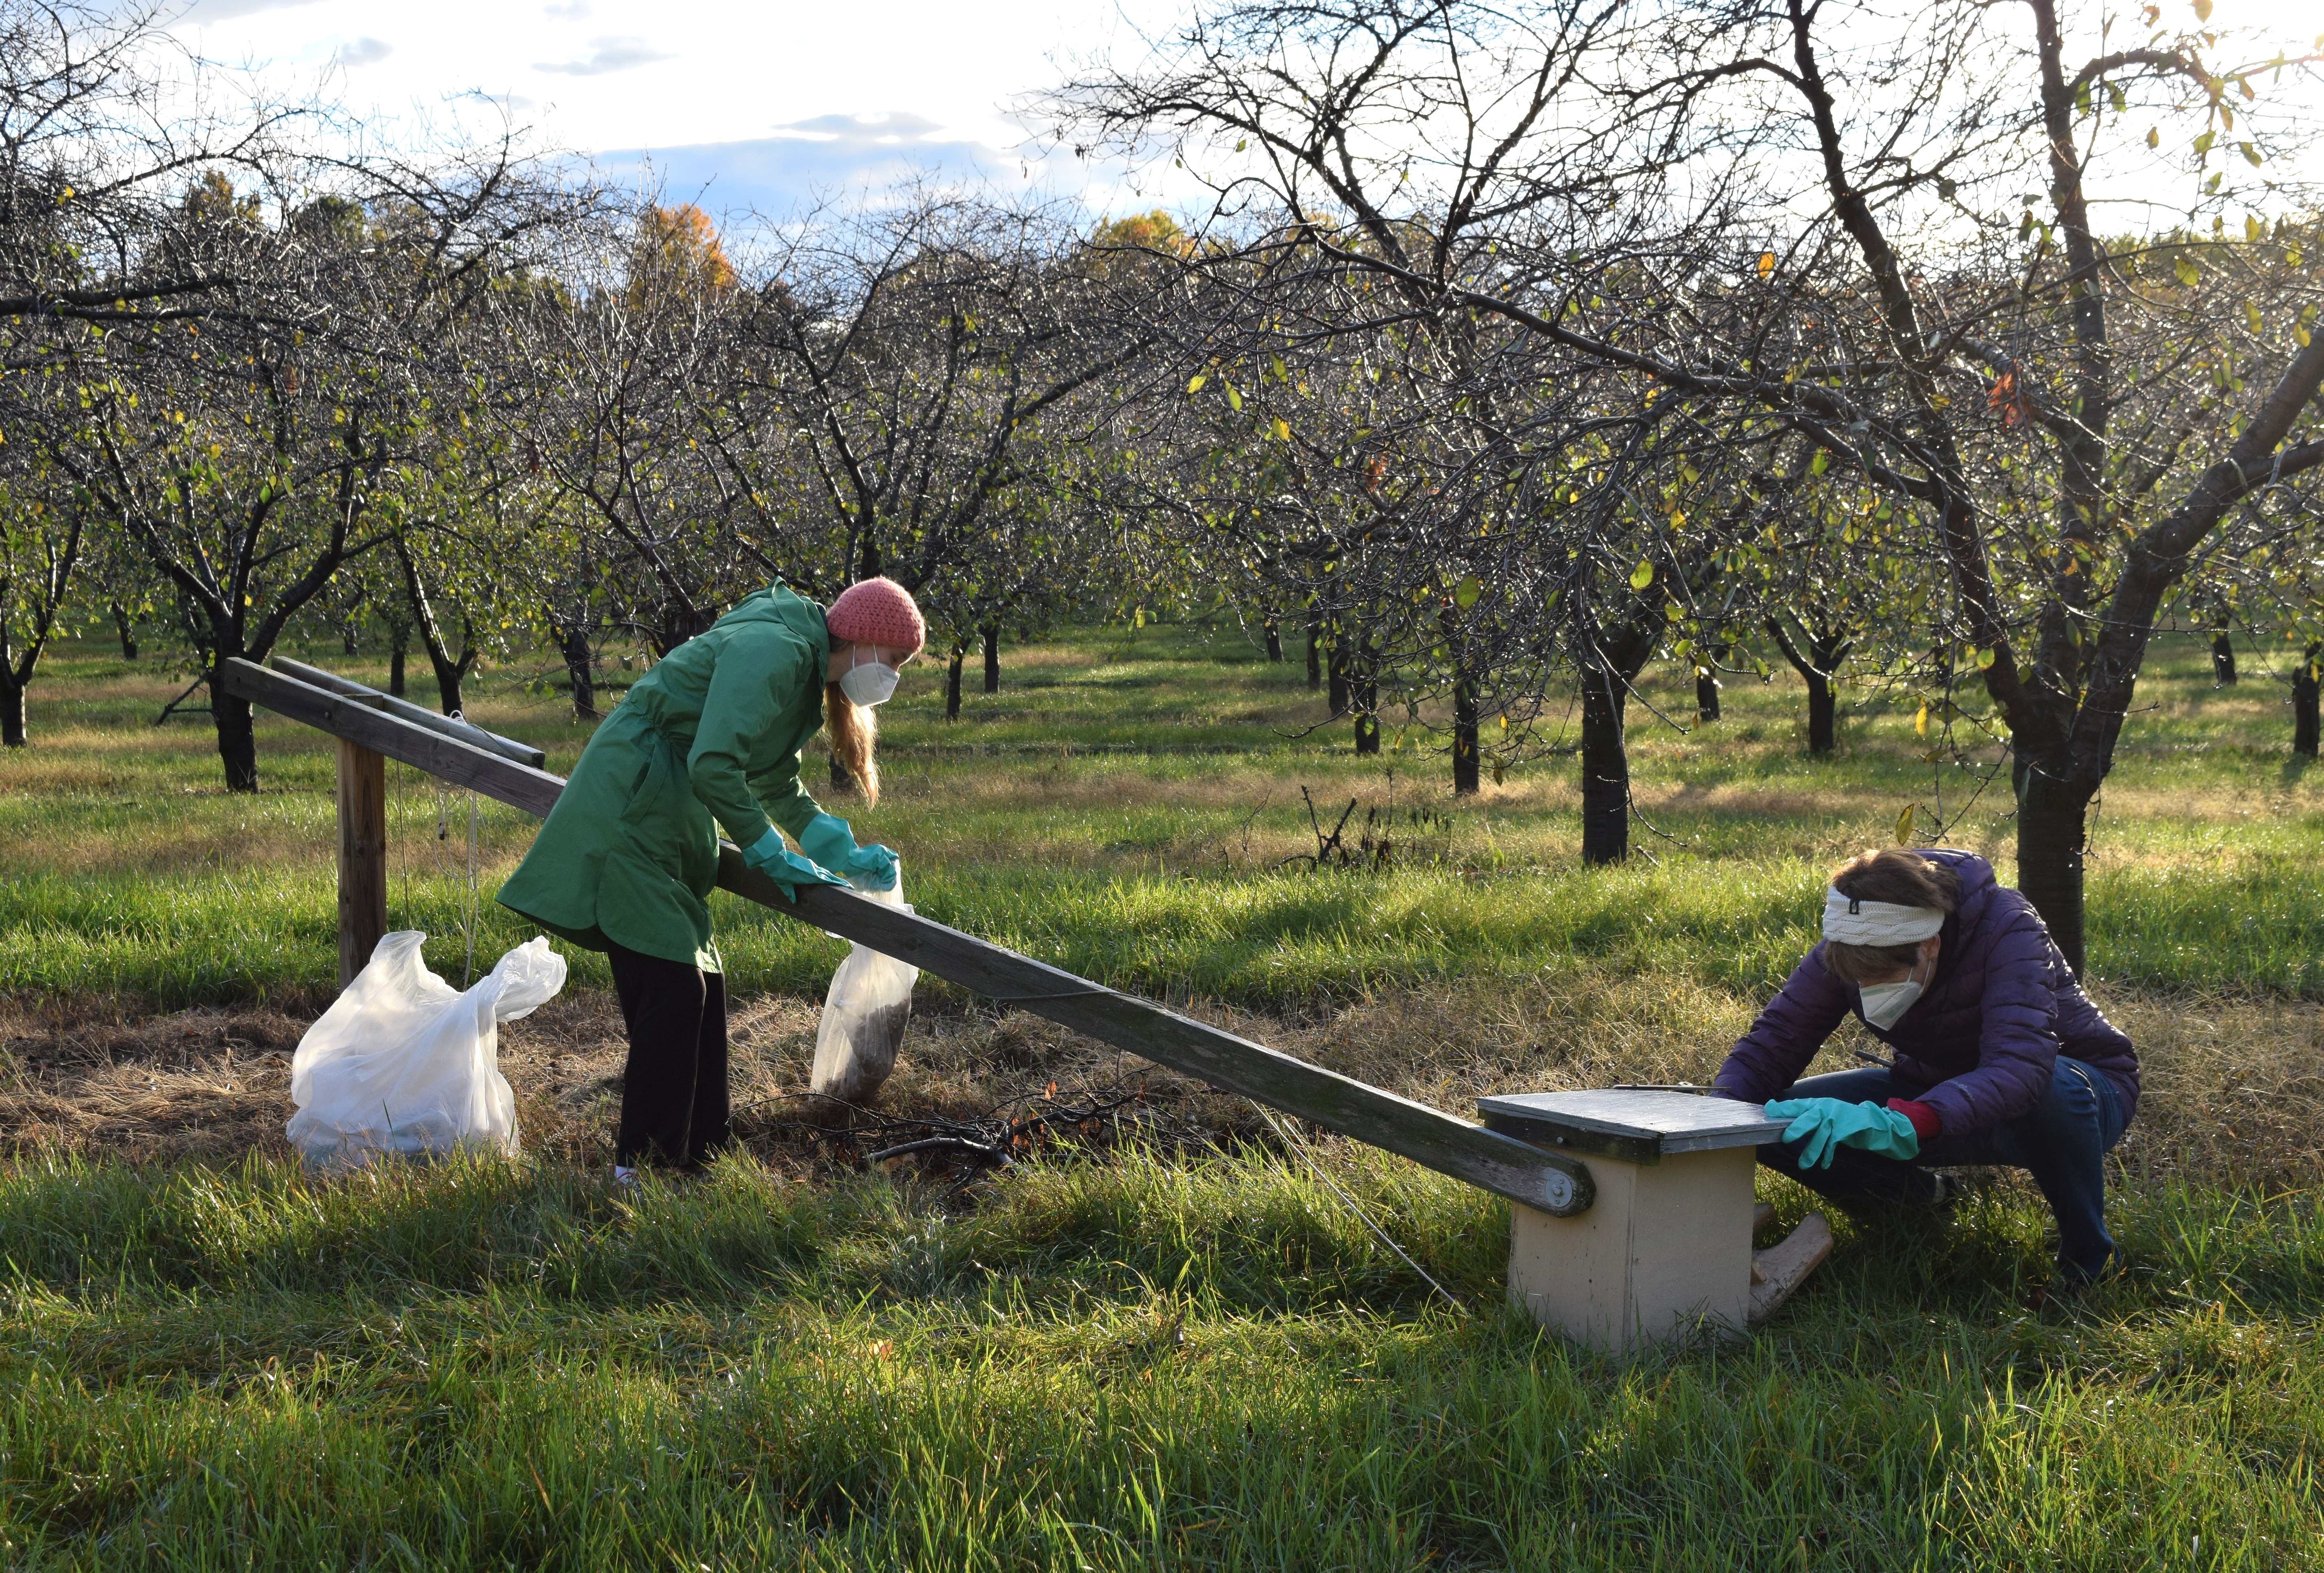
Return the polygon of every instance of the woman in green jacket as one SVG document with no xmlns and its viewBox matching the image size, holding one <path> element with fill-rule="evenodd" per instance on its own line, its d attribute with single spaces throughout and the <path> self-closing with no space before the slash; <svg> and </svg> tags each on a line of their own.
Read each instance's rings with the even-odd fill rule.
<svg viewBox="0 0 2324 1573">
<path fill-rule="evenodd" d="M 630 1041 L 615 1155 L 617 1180 L 645 1162 L 695 1169 L 730 1140 L 724 991 L 706 902 L 717 873 L 720 828 L 793 899 L 800 884 L 860 882 L 874 889 L 894 888 L 897 857 L 885 846 L 858 846 L 846 822 L 823 812 L 800 781 L 801 749 L 827 721 L 833 752 L 873 804 L 878 796 L 873 708 L 892 694 L 899 671 L 925 643 L 925 622 L 908 593 L 891 580 L 875 578 L 846 588 L 827 611 L 779 586 L 753 595 L 648 671 L 594 736 L 528 854 L 497 900 L 573 943 L 607 952 Z M 777 825 L 799 844 L 790 852 Z"/>
</svg>

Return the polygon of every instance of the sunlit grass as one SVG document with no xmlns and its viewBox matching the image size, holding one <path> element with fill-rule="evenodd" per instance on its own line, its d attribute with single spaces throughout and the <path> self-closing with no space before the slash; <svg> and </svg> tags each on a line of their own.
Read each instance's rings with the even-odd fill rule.
<svg viewBox="0 0 2324 1573">
<path fill-rule="evenodd" d="M 2143 688 L 2097 828 L 2091 945 L 2105 998 L 2151 1053 L 2148 1103 L 2120 1156 L 2111 1217 L 2133 1271 L 2080 1303 L 2034 1302 L 2049 1274 L 2046 1209 L 2022 1183 L 1976 1189 L 1941 1224 L 1840 1220 L 1836 1256 L 1774 1323 L 1744 1345 L 1672 1348 L 1626 1365 L 1575 1352 L 1500 1308 L 1506 1208 L 1447 1179 L 1344 1143 L 1319 1149 L 1334 1181 L 1463 1305 L 1452 1308 L 1308 1170 L 1258 1152 L 1030 1161 L 964 1204 L 881 1174 L 788 1184 L 742 1159 L 695 1187 L 614 1194 L 596 1176 L 540 1155 L 314 1180 L 273 1159 L 154 1167 L 27 1153 L 0 1165 L 0 1558 L 7 1568 L 2316 1568 L 2324 1226 L 2308 1185 L 2324 919 L 2313 867 L 2324 807 L 2261 680 L 2218 695 L 2186 650 Z M 1271 668 L 1230 634 L 1149 627 L 1006 652 L 1007 685 L 948 726 L 921 670 L 885 716 L 890 798 L 857 827 L 900 847 L 920 910 L 1093 976 L 1154 994 L 1273 1011 L 1286 1047 L 1452 1106 L 1500 1074 L 1591 1082 L 1702 1074 L 1812 937 L 1815 891 L 1830 861 L 1971 790 L 1969 773 L 1922 762 L 1907 713 L 1865 702 L 1833 760 L 1804 758 L 1789 684 L 1731 686 L 1727 722 L 1682 737 L 1640 719 L 1633 746 L 1649 863 L 1580 870 L 1573 762 L 1545 758 L 1460 804 L 1416 733 L 1381 762 L 1355 760 L 1292 666 Z M 145 725 L 176 684 L 88 650 L 34 687 L 33 747 L 0 759 L 0 990 L 156 1003 L 328 995 L 336 962 L 330 755 L 310 733 L 262 720 L 262 794 L 226 796 L 200 720 Z M 489 897 L 531 834 L 524 816 L 486 805 L 469 936 L 466 807 L 400 770 L 392 794 L 391 920 L 429 929 L 431 963 L 451 976 L 525 937 Z M 1277 865 L 1312 840 L 1299 796 L 1381 804 L 1449 811 L 1449 856 L 1387 872 L 1312 874 Z M 719 896 L 719 936 L 738 987 L 814 994 L 843 948 L 815 930 Z M 470 710 L 570 765 L 586 735 L 513 671 L 490 671 Z M 1990 790 L 1948 837 L 2008 860 L 2007 804 Z M 604 986 L 600 958 L 575 952 L 576 990 Z M 380 663 L 307 654 L 377 681 Z M 1806 1198 L 1769 1182 L 1787 1222 Z"/>
<path fill-rule="evenodd" d="M 2014 873 L 2006 781 L 1978 791 L 1978 772 L 1929 762 L 1904 708 L 1860 689 L 1835 758 L 1803 754 L 1795 684 L 1731 681 L 1722 722 L 1680 735 L 1640 709 L 1633 731 L 1640 855 L 1621 869 L 1582 869 L 1574 761 L 1553 756 L 1521 766 L 1471 800 L 1452 799 L 1443 759 L 1417 728 L 1378 761 L 1354 757 L 1345 724 L 1325 726 L 1299 663 L 1268 664 L 1231 629 L 1102 630 L 1005 655 L 1002 692 L 967 694 L 960 723 L 942 720 L 939 671 L 917 666 L 884 717 L 887 795 L 876 811 L 835 793 L 831 806 L 904 853 L 908 893 L 924 911 L 1114 984 L 1168 995 L 1282 1004 L 1411 981 L 1523 975 L 1576 958 L 1757 989 L 1780 975 L 1808 939 L 1814 889 L 1833 860 L 1890 838 L 1904 808 Z M 34 689 L 33 746 L 0 761 L 0 989 L 122 992 L 173 1004 L 329 985 L 333 971 L 331 755 L 316 733 L 261 716 L 262 793 L 223 794 L 202 718 L 147 725 L 173 682 L 90 649 L 55 662 Z M 2283 697 L 2263 673 L 2215 691 L 2200 650 L 2165 643 L 2098 815 L 2091 877 L 2091 965 L 2099 976 L 2140 986 L 2324 993 L 2324 902 L 2315 899 L 2314 851 L 2324 833 L 2324 789 L 2291 759 Z M 400 765 L 391 771 L 391 921 L 450 935 L 466 880 L 466 809 Z M 1302 787 L 1330 821 L 1345 805 L 1425 807 L 1451 816 L 1441 859 L 1390 873 L 1315 877 L 1284 861 L 1314 847 Z M 832 944 L 777 917 L 720 898 L 720 944 L 741 987 L 812 991 L 829 972 Z M 470 713 L 548 749 L 551 770 L 568 771 L 586 736 L 527 669 L 500 668 L 471 684 Z M 530 818 L 488 803 L 480 811 L 478 948 L 495 955 L 524 932 L 488 900 L 532 834 Z M 331 649 L 304 654 L 378 682 L 380 664 Z M 1661 672 L 1646 694 L 1667 711 L 1692 695 Z M 576 955 L 583 985 L 602 977 L 595 958 Z"/>
<path fill-rule="evenodd" d="M 1259 1158 L 1031 1167 L 969 1216 L 947 1216 L 878 1179 L 803 1191 L 737 1163 L 706 1187 L 619 1198 L 567 1169 L 495 1161 L 318 1184 L 268 1164 L 154 1173 L 33 1165 L 0 1182 L 11 1277 L 0 1365 L 0 1525 L 16 1566 L 364 1565 L 381 1555 L 429 1566 L 806 1568 L 1496 1567 L 2309 1567 L 2317 1560 L 2312 1445 L 2324 1409 L 2307 1320 L 2324 1278 L 2324 1226 L 2307 1205 L 2163 1192 L 2134 1200 L 2118 1225 L 2144 1271 L 2068 1315 L 2024 1316 L 2016 1298 L 2042 1274 L 2039 1203 L 2019 1190 L 1988 1192 L 1905 1250 L 1859 1250 L 1852 1241 L 1781 1324 L 1742 1347 L 1680 1349 L 1628 1365 L 1572 1352 L 1497 1307 L 1503 1208 L 1475 1192 L 1395 1161 L 1333 1149 L 1334 1177 L 1470 1308 L 1449 1309 L 1314 1179 Z"/>
</svg>

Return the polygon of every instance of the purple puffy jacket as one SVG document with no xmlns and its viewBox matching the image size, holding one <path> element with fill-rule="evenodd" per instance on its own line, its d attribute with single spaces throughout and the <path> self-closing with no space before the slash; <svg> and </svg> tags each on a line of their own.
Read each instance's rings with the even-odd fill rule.
<svg viewBox="0 0 2324 1573">
<path fill-rule="evenodd" d="M 1934 976 L 1924 992 L 1891 1030 L 1867 1029 L 1895 1050 L 1900 1082 L 1928 1087 L 1917 1096 L 1938 1114 L 1947 1134 L 1969 1134 L 2023 1115 L 2041 1098 L 2061 1051 L 2106 1074 L 2119 1096 L 2126 1122 L 2135 1110 L 2139 1090 L 2138 1063 L 2131 1041 L 2107 1020 L 2080 986 L 2030 902 L 2017 891 L 2001 887 L 1988 861 L 1964 850 L 1921 849 L 1922 855 L 1955 871 L 1963 885 L 1960 908 L 1945 922 Z M 1775 1098 L 1794 1082 L 1847 1013 L 1862 1013 L 1858 991 L 1826 970 L 1819 942 L 1727 1058 L 1715 1079 L 1720 1089 L 1752 1102 Z"/>
</svg>

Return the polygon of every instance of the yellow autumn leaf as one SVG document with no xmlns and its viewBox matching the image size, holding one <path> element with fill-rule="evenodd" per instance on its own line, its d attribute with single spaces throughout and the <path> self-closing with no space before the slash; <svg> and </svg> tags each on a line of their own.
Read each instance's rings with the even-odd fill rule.
<svg viewBox="0 0 2324 1573">
<path fill-rule="evenodd" d="M 1897 819 L 1895 825 L 1895 844 L 1901 847 L 1911 845 L 1917 804 L 1908 804 Z"/>
<path fill-rule="evenodd" d="M 1916 736 L 1925 738 L 1928 731 L 1929 709 L 1925 703 L 1920 707 L 1915 717 L 1914 726 Z"/>
<path fill-rule="evenodd" d="M 1198 392 L 1205 384 L 1207 378 L 1206 375 L 1197 374 L 1189 380 L 1186 391 L 1190 395 Z"/>
<path fill-rule="evenodd" d="M 1757 264 L 1757 273 L 1760 277 L 1766 278 L 1772 273 L 1776 262 L 1775 254 L 1771 251 L 1760 254 Z"/>
<path fill-rule="evenodd" d="M 1277 440 L 1287 442 L 1291 440 L 1291 432 L 1286 421 L 1278 417 L 1272 421 L 1271 430 L 1273 435 Z"/>
<path fill-rule="evenodd" d="M 1629 575 L 1629 585 L 1636 590 L 1643 591 L 1650 586 L 1654 578 L 1654 569 L 1650 561 L 1641 560 Z"/>
</svg>

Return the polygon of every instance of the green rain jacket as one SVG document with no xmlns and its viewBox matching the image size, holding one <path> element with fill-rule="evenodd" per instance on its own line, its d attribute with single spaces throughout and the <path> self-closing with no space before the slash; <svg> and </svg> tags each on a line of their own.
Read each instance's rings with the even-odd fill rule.
<svg viewBox="0 0 2324 1573">
<path fill-rule="evenodd" d="M 718 827 L 741 847 L 761 839 L 772 820 L 796 838 L 820 810 L 800 782 L 801 748 L 820 726 L 831 643 L 822 607 L 779 586 L 750 597 L 706 632 L 673 651 L 638 682 L 591 739 L 530 851 L 498 894 L 499 902 L 573 943 L 603 950 L 609 941 L 644 954 L 719 971 L 706 903 L 718 867 Z"/>
</svg>

